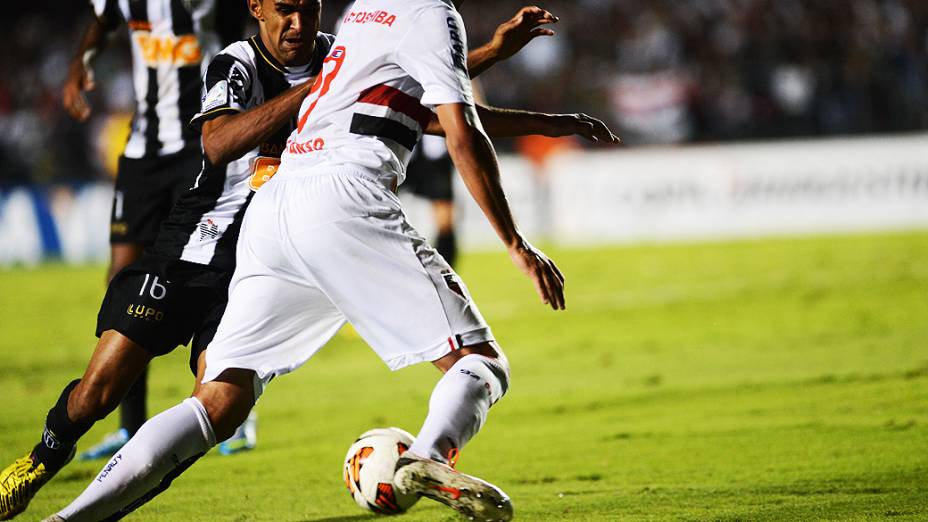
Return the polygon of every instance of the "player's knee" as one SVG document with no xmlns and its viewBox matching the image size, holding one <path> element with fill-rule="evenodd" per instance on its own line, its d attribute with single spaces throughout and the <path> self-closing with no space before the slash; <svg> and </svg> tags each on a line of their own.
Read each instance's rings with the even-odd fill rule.
<svg viewBox="0 0 928 522">
<path fill-rule="evenodd" d="M 491 371 L 495 370 L 494 374 L 498 380 L 498 385 L 500 389 L 499 398 L 495 399 L 497 400 L 506 394 L 510 386 L 511 374 L 508 360 L 501 353 L 501 356 L 490 360 Z"/>
<path fill-rule="evenodd" d="M 199 387 L 194 396 L 203 405 L 217 441 L 222 441 L 232 436 L 237 428 L 247 417 L 255 403 L 252 379 L 253 372 L 242 370 L 227 370 L 221 374 L 217 380 L 208 382 Z"/>
<path fill-rule="evenodd" d="M 491 404 L 496 403 L 508 390 L 510 383 L 510 373 L 508 363 L 504 357 L 492 357 L 480 354 L 471 354 L 462 358 L 455 366 L 460 372 L 477 378 L 482 384 L 483 389 L 477 392 L 488 396 Z"/>
</svg>

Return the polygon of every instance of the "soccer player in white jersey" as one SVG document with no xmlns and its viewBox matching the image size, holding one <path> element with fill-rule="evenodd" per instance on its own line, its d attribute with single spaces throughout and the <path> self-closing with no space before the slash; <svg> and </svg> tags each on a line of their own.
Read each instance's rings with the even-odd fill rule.
<svg viewBox="0 0 928 522">
<path fill-rule="evenodd" d="M 406 160 L 424 128 L 434 128 L 432 107 L 447 138 L 450 153 L 474 196 L 505 243 L 515 265 L 529 276 L 542 300 L 556 310 L 564 308 L 563 279 L 554 264 L 520 236 L 500 187 L 494 152 L 473 105 L 465 57 L 466 42 L 463 23 L 452 5 L 441 0 L 362 0 L 354 4 L 300 112 L 297 129 L 290 136 L 279 172 L 257 192 L 244 218 L 228 308 L 207 353 L 203 380 L 193 397 L 151 419 L 121 451 L 116 465 L 106 467 L 77 499 L 49 520 L 83 521 L 119 518 L 156 495 L 214 444 L 232 432 L 245 417 L 271 379 L 301 366 L 348 320 L 392 370 L 429 360 L 445 373 L 433 391 L 428 415 L 415 443 L 399 462 L 394 482 L 405 491 L 432 497 L 477 520 L 508 520 L 513 515 L 509 498 L 493 485 L 451 469 L 456 454 L 482 426 L 489 409 L 508 389 L 508 362 L 458 276 L 406 222 L 394 189 L 402 180 Z M 604 126 L 595 136 L 601 140 L 618 141 Z M 506 133 L 509 125 L 496 119 L 495 128 Z"/>
</svg>

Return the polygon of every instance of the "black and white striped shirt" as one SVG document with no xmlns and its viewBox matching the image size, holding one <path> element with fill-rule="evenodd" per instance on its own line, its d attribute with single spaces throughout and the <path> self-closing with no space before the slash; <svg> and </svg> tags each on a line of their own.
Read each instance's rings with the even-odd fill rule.
<svg viewBox="0 0 928 522">
<path fill-rule="evenodd" d="M 296 117 L 263 143 L 236 160 L 224 165 L 213 165 L 204 156 L 204 168 L 192 189 L 181 196 L 162 226 L 159 236 L 150 252 L 162 257 L 173 258 L 231 271 L 235 263 L 235 247 L 246 208 L 254 192 L 261 185 L 263 176 L 272 174 L 290 134 L 296 126 Z M 249 110 L 318 74 L 335 36 L 319 32 L 316 38 L 316 53 L 312 63 L 298 67 L 285 67 L 274 59 L 257 36 L 248 40 L 234 43 L 217 54 L 208 67 L 203 84 L 202 107 L 191 122 L 194 127 L 200 128 L 205 121 L 226 114 L 232 114 Z"/>
<path fill-rule="evenodd" d="M 120 19 L 125 20 L 130 33 L 134 85 L 136 105 L 130 135 L 123 154 L 129 158 L 157 157 L 178 152 L 188 147 L 198 147 L 199 137 L 187 124 L 199 109 L 201 78 L 206 64 L 223 45 L 218 30 L 218 0 L 91 0 L 98 17 L 103 17 L 111 24 Z"/>
</svg>

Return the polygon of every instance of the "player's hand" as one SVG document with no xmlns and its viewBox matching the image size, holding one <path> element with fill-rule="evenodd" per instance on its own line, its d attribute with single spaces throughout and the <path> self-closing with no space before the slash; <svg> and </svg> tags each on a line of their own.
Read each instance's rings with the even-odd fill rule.
<svg viewBox="0 0 928 522">
<path fill-rule="evenodd" d="M 561 114 L 553 115 L 552 131 L 549 137 L 556 137 L 572 135 L 578 135 L 589 141 L 594 143 L 617 144 L 622 141 L 600 120 L 582 113 L 575 114 Z"/>
<path fill-rule="evenodd" d="M 528 6 L 523 8 L 510 20 L 497 27 L 490 45 L 495 49 L 497 60 L 507 59 L 519 51 L 533 39 L 540 36 L 554 36 L 554 31 L 542 26 L 558 22 L 558 18 L 549 12 L 536 6 Z"/>
<path fill-rule="evenodd" d="M 552 260 L 551 260 L 542 252 L 523 240 L 515 246 L 508 249 L 509 254 L 514 264 L 531 279 L 539 296 L 543 302 L 555 310 L 562 310 L 566 308 L 564 289 L 565 280 L 563 276 Z"/>
<path fill-rule="evenodd" d="M 95 88 L 95 84 L 92 70 L 82 62 L 79 61 L 71 66 L 63 88 L 63 105 L 67 113 L 72 117 L 78 121 L 86 121 L 89 117 L 91 113 L 91 106 L 83 92 L 91 91 Z"/>
</svg>

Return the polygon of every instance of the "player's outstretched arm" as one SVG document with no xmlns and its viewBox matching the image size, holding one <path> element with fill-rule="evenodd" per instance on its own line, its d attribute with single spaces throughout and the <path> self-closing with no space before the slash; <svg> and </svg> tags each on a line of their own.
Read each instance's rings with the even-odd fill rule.
<svg viewBox="0 0 928 522">
<path fill-rule="evenodd" d="M 541 135 L 551 137 L 558 137 L 576 135 L 595 143 L 619 144 L 621 140 L 600 120 L 582 113 L 568 114 L 552 114 L 528 111 L 488 107 L 476 104 L 477 112 L 488 136 L 495 138 L 534 135 Z M 425 134 L 444 136 L 444 130 L 436 115 L 424 129 Z"/>
<path fill-rule="evenodd" d="M 64 108 L 70 116 L 79 121 L 85 121 L 91 115 L 91 106 L 83 93 L 95 89 L 93 74 L 90 63 L 94 56 L 104 48 L 108 33 L 115 28 L 115 21 L 104 15 L 94 17 L 84 35 L 78 50 L 69 66 L 62 93 L 62 100 Z"/>
<path fill-rule="evenodd" d="M 540 36 L 553 36 L 555 32 L 542 26 L 558 22 L 558 18 L 549 12 L 536 6 L 528 6 L 521 9 L 514 17 L 498 26 L 490 42 L 468 53 L 467 62 L 470 77 L 475 78 L 497 62 L 507 59 L 518 52 L 533 39 Z"/>
<path fill-rule="evenodd" d="M 517 228 L 504 192 L 500 184 L 500 176 L 495 152 L 489 140 L 483 131 L 475 111 L 466 104 L 452 103 L 436 106 L 438 117 L 445 131 L 448 151 L 467 188 L 507 248 L 513 263 L 531 279 L 541 300 L 556 310 L 565 309 L 564 279 L 554 263 L 522 237 Z"/>
<path fill-rule="evenodd" d="M 301 103 L 308 93 L 315 78 L 313 76 L 304 83 L 291 88 L 259 106 L 243 112 L 220 116 L 205 122 L 202 127 L 202 141 L 204 153 L 213 165 L 221 165 L 239 158 L 268 139 L 291 119 L 297 116 Z"/>
<path fill-rule="evenodd" d="M 622 141 L 600 120 L 583 113 L 565 114 L 551 114 L 509 109 L 482 106 L 478 104 L 477 108 L 478 114 L 488 134 L 493 137 L 508 137 L 530 135 L 541 135 L 551 137 L 558 137 L 576 135 L 594 143 L 618 144 Z"/>
</svg>

